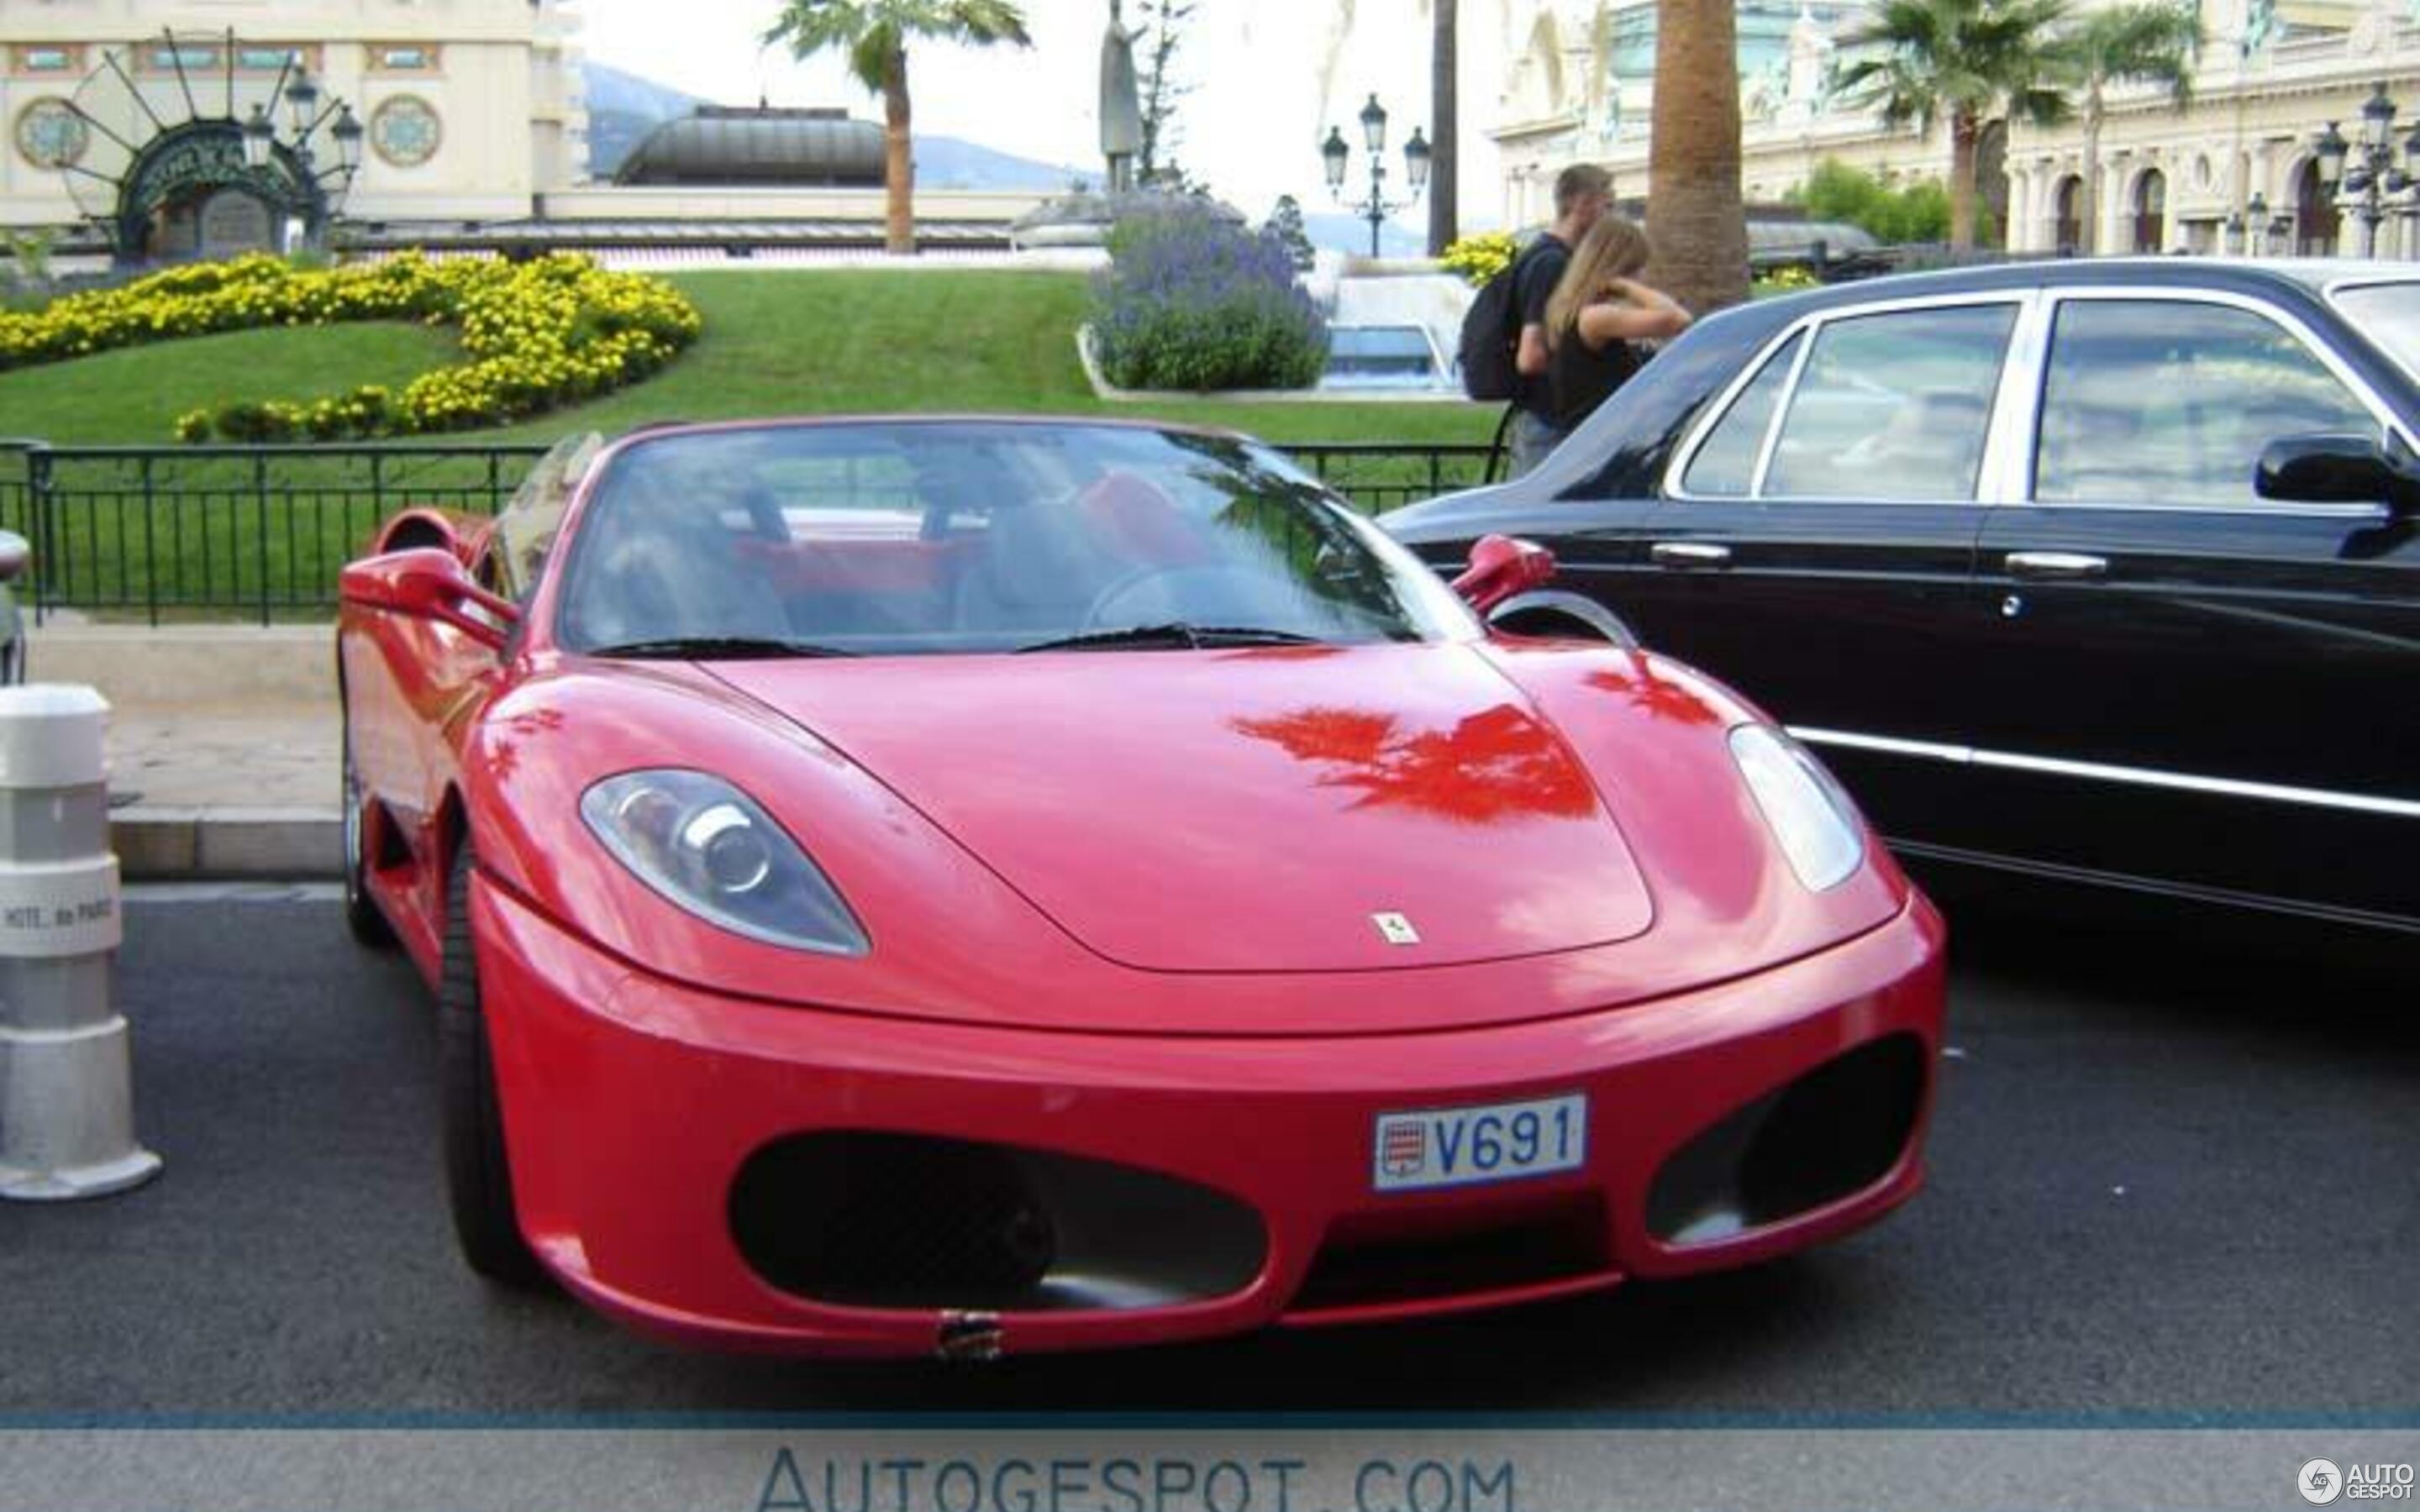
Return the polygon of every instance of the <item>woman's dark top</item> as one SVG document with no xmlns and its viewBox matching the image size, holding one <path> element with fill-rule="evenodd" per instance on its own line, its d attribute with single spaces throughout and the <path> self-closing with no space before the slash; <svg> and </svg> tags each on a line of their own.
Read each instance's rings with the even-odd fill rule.
<svg viewBox="0 0 2420 1512">
<path fill-rule="evenodd" d="M 1557 428 L 1569 432 L 1575 427 L 1642 365 L 1634 345 L 1616 338 L 1599 351 L 1590 349 L 1575 325 L 1561 332 L 1551 349 L 1547 375 Z"/>
</svg>

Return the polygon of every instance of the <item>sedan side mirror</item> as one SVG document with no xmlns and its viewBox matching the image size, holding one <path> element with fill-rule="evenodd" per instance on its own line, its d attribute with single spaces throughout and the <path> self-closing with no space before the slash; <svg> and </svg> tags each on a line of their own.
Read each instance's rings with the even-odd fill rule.
<svg viewBox="0 0 2420 1512">
<path fill-rule="evenodd" d="M 390 552 L 346 565 L 340 576 L 340 597 L 348 604 L 445 624 L 489 649 L 502 650 L 510 627 L 520 618 L 518 607 L 474 583 L 451 550 L 429 547 Z"/>
<path fill-rule="evenodd" d="M 2319 433 L 2281 438 L 2263 451 L 2256 471 L 2255 490 L 2258 497 L 2278 501 L 2321 503 L 2339 502 L 2383 504 L 2399 516 L 2420 508 L 2420 479 L 2393 458 L 2373 437 L 2356 433 Z"/>
<path fill-rule="evenodd" d="M 1465 571 L 1451 581 L 1451 588 L 1475 610 L 1484 616 L 1494 606 L 1520 593 L 1541 587 L 1554 578 L 1557 566 L 1551 551 L 1536 543 L 1491 533 L 1474 543 Z"/>
</svg>

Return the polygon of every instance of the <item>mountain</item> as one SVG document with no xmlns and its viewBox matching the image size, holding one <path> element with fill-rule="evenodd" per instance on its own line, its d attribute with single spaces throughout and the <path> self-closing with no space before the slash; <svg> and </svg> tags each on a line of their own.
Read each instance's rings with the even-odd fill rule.
<svg viewBox="0 0 2420 1512">
<path fill-rule="evenodd" d="M 612 66 L 586 59 L 582 64 L 589 125 L 589 173 L 595 180 L 609 180 L 621 162 L 658 124 L 690 114 L 703 100 Z M 1086 171 L 1025 159 L 957 138 L 919 133 L 915 139 L 918 186 L 932 189 L 1061 192 Z"/>
<path fill-rule="evenodd" d="M 1305 213 L 1305 234 L 1315 248 L 1332 250 L 1355 255 L 1366 255 L 1370 246 L 1369 226 L 1366 219 L 1346 212 Z M 1419 257 L 1426 250 L 1425 226 L 1417 231 L 1390 219 L 1381 225 L 1380 253 L 1386 257 Z"/>
<path fill-rule="evenodd" d="M 690 114 L 700 101 L 697 98 L 608 65 L 589 60 L 582 63 L 583 87 L 588 116 L 589 172 L 597 181 L 609 180 L 621 162 L 659 123 Z"/>
</svg>

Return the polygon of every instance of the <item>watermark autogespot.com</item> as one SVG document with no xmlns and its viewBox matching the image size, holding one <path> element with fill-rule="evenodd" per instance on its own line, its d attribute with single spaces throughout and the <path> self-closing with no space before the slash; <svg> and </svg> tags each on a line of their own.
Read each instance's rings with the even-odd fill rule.
<svg viewBox="0 0 2420 1512">
<path fill-rule="evenodd" d="M 2414 1497 L 2414 1471 L 2412 1463 L 2359 1462 L 2341 1467 L 2329 1458 L 2314 1458 L 2305 1462 L 2297 1473 L 2296 1484 L 2305 1502 L 2324 1506 L 2337 1502 L 2390 1501 L 2410 1503 Z"/>
<path fill-rule="evenodd" d="M 1353 1512 L 1515 1512 L 1520 1505 L 1512 1463 L 1508 1460 L 1375 1458 L 1360 1460 L 1349 1476 L 1323 1486 L 1322 1468 L 1304 1458 L 1257 1458 L 1177 1456 L 981 1459 L 800 1456 L 784 1446 L 775 1455 L 753 1512 L 1307 1512 L 1308 1508 L 1350 1507 Z"/>
</svg>

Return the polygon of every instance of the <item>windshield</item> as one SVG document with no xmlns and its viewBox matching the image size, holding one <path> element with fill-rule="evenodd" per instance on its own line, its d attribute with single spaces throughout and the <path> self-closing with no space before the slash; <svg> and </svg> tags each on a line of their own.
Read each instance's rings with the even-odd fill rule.
<svg viewBox="0 0 2420 1512">
<path fill-rule="evenodd" d="M 617 655 L 890 655 L 1430 640 L 1476 633 L 1476 622 L 1423 565 L 1278 454 L 1243 440 L 1126 427 L 965 422 L 767 426 L 670 434 L 635 442 L 606 464 L 565 562 L 557 638 L 571 650 Z"/>
<path fill-rule="evenodd" d="M 2400 282 L 2361 285 L 2335 290 L 2330 297 L 2347 319 L 2416 380 L 2420 382 L 2420 282 Z"/>
</svg>

